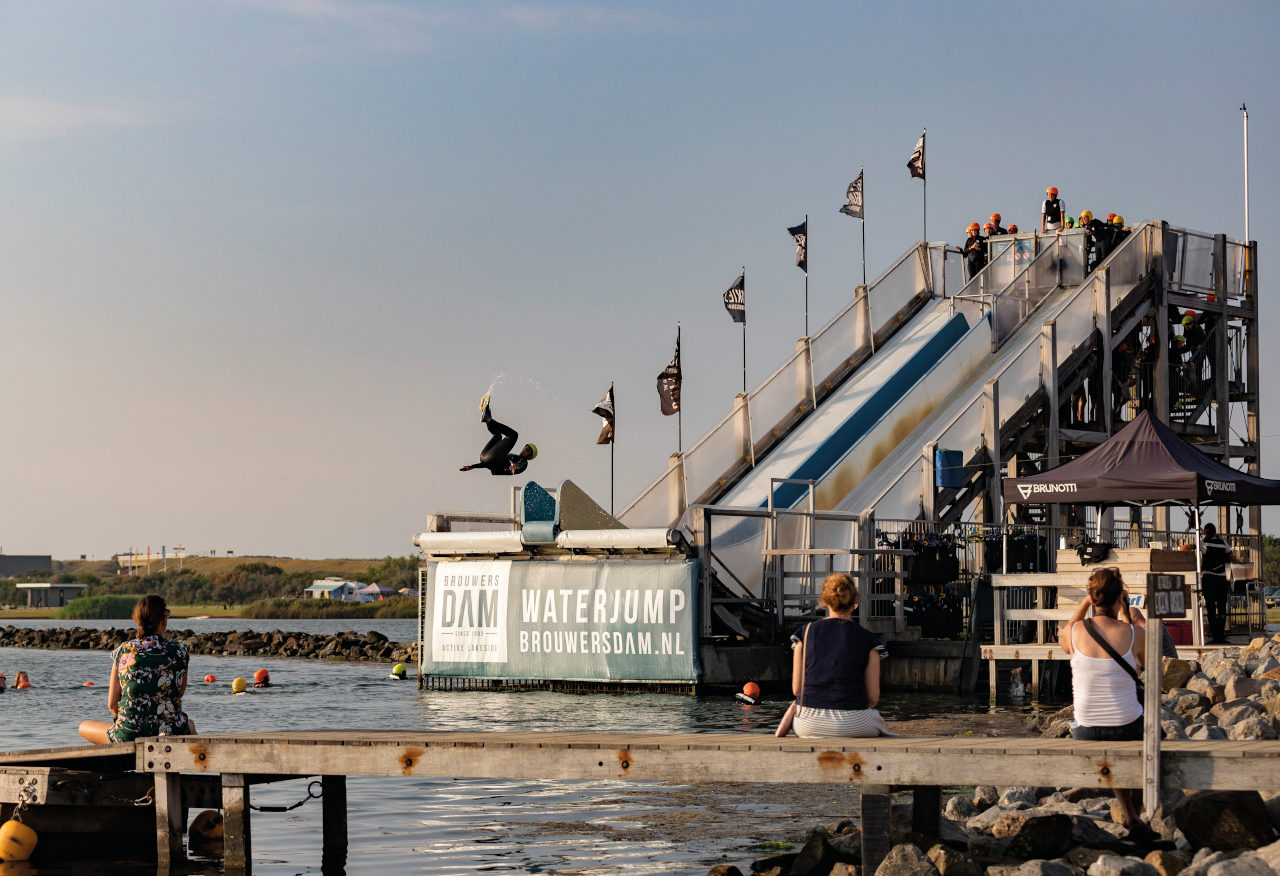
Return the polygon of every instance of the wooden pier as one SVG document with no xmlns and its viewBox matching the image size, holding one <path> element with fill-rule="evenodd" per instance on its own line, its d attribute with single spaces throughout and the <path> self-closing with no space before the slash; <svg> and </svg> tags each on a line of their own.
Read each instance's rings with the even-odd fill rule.
<svg viewBox="0 0 1280 876">
<path fill-rule="evenodd" d="M 863 843 L 864 862 L 878 862 L 888 850 L 889 793 L 895 788 L 915 790 L 914 830 L 937 835 L 943 786 L 990 784 L 1139 789 L 1144 779 L 1142 742 L 1098 743 L 1066 739 L 933 737 L 814 740 L 743 734 L 551 733 L 334 730 L 151 738 L 121 745 L 0 754 L 0 803 L 11 803 L 34 775 L 43 802 L 53 801 L 70 772 L 115 772 L 116 792 L 78 801 L 96 808 L 145 795 L 154 782 L 154 825 L 160 874 L 184 861 L 185 812 L 189 808 L 222 807 L 226 873 L 248 873 L 251 869 L 250 797 L 252 785 L 291 779 L 318 778 L 322 787 L 324 869 L 339 869 L 345 860 L 347 843 L 346 776 L 426 777 L 703 783 L 728 782 L 848 784 L 859 797 L 864 824 Z M 1161 744 L 1161 783 L 1165 788 L 1280 791 L 1280 741 L 1223 742 L 1171 741 Z"/>
</svg>

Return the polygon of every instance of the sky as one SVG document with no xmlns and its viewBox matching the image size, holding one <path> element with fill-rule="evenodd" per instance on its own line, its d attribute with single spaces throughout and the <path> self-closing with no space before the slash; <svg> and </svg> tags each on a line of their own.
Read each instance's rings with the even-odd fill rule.
<svg viewBox="0 0 1280 876">
<path fill-rule="evenodd" d="M 618 408 L 614 493 L 619 510 L 664 471 L 677 445 L 677 419 L 661 417 L 655 385 L 682 323 L 684 447 L 728 414 L 742 383 L 742 334 L 723 309 L 721 294 L 747 268 L 747 380 L 753 388 L 786 359 L 805 330 L 804 284 L 786 228 L 810 216 L 809 324 L 814 332 L 846 305 L 861 277 L 860 223 L 838 213 L 848 184 L 865 166 L 867 274 L 873 279 L 921 237 L 960 243 L 967 223 L 994 211 L 1026 228 L 1035 223 L 1045 186 L 1056 185 L 1069 208 L 1244 237 L 1242 101 L 1249 105 L 1251 236 L 1258 241 L 1265 375 L 1279 311 L 1268 306 L 1268 262 L 1280 225 L 1277 191 L 1280 5 L 1272 2 L 870 3 L 570 3 L 218 0 L 197 3 L 67 0 L 0 0 L 0 466 L 0 550 L 104 559 L 130 549 L 317 557 L 407 555 L 428 514 L 446 510 L 506 511 L 513 479 L 457 470 L 484 446 L 477 401 L 492 386 L 494 414 L 540 448 L 527 475 L 548 486 L 569 478 L 608 507 L 611 459 L 591 410 L 613 381 Z M 1263 474 L 1280 477 L 1280 386 L 1263 382 Z M 928 127 L 928 229 L 922 229 L 921 181 L 909 178 L 905 160 Z"/>
</svg>

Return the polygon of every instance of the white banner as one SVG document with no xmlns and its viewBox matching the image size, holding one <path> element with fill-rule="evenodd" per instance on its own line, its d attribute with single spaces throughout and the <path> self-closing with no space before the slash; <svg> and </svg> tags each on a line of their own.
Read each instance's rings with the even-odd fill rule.
<svg viewBox="0 0 1280 876">
<path fill-rule="evenodd" d="M 442 562 L 436 565 L 432 621 L 432 660 L 439 662 L 464 662 L 505 663 L 507 659 L 507 609 L 512 560 Z"/>
</svg>

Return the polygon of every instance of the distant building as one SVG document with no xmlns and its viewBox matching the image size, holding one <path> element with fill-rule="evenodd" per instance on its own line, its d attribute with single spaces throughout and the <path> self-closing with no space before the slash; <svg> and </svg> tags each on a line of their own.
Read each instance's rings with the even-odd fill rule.
<svg viewBox="0 0 1280 876">
<path fill-rule="evenodd" d="M 356 591 L 356 596 L 359 601 L 377 601 L 398 595 L 395 589 L 378 584 L 375 582 Z"/>
<path fill-rule="evenodd" d="M 52 574 L 53 568 L 51 555 L 10 555 L 0 554 L 0 577 L 10 578 L 27 573 Z"/>
<path fill-rule="evenodd" d="M 46 582 L 33 583 L 20 583 L 16 585 L 18 589 L 27 591 L 27 608 L 54 607 L 62 607 L 72 600 L 82 595 L 87 585 L 82 583 L 55 584 Z"/>
<path fill-rule="evenodd" d="M 368 601 L 367 598 L 358 597 L 355 592 L 363 586 L 358 582 L 350 581 L 335 577 L 329 577 L 322 580 L 315 580 L 304 592 L 305 598 L 318 599 L 331 599 L 341 601 Z"/>
</svg>

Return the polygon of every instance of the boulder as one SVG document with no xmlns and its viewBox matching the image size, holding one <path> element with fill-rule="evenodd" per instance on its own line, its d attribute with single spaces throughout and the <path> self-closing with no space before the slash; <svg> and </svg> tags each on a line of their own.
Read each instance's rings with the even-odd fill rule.
<svg viewBox="0 0 1280 876">
<path fill-rule="evenodd" d="M 1062 814 L 1025 818 L 1022 824 L 1012 835 L 1012 839 L 1006 850 L 1007 855 L 1017 858 L 1033 859 L 1044 858 L 1055 858 L 1065 853 L 1071 845 L 1074 824 L 1069 816 Z"/>
<path fill-rule="evenodd" d="M 1035 788 L 1026 786 L 1014 786 L 1003 789 L 997 804 L 1003 808 L 1014 808 L 1020 803 L 1024 803 L 1028 806 L 1036 806 L 1038 799 Z"/>
<path fill-rule="evenodd" d="M 1199 723 L 1187 728 L 1187 738 L 1199 741 L 1227 740 L 1228 736 L 1227 733 L 1219 727 L 1203 723 Z"/>
<path fill-rule="evenodd" d="M 752 862 L 750 871 L 757 876 L 783 876 L 790 873 L 791 864 L 796 858 L 795 852 L 778 855 Z"/>
<path fill-rule="evenodd" d="M 938 876 L 938 872 L 927 856 L 915 844 L 903 843 L 894 846 L 875 871 L 875 876 Z"/>
<path fill-rule="evenodd" d="M 1193 673 L 1189 662 L 1181 659 L 1167 657 L 1162 659 L 1162 673 L 1161 688 L 1164 693 L 1171 689 L 1185 687 L 1186 683 Z"/>
<path fill-rule="evenodd" d="M 1176 689 L 1164 698 L 1163 704 L 1167 706 L 1186 722 L 1190 722 L 1211 709 L 1213 703 L 1206 697 L 1188 689 Z"/>
<path fill-rule="evenodd" d="M 1277 835 L 1270 822 L 1266 808 L 1257 791 L 1204 791 L 1187 795 L 1172 812 L 1178 827 L 1193 845 L 1229 851 L 1240 849 L 1256 849 L 1276 841 Z"/>
<path fill-rule="evenodd" d="M 967 797 L 956 796 L 948 799 L 943 813 L 947 819 L 962 821 L 971 817 L 977 812 L 977 808 L 972 799 Z"/>
<path fill-rule="evenodd" d="M 790 871 L 791 876 L 825 876 L 837 860 L 837 854 L 829 842 L 830 836 L 824 827 L 818 827 L 809 832 L 802 847 L 792 863 Z"/>
<path fill-rule="evenodd" d="M 1102 855 L 1087 870 L 1087 876 L 1159 876 L 1158 872 L 1152 865 L 1141 859 L 1111 855 Z"/>
<path fill-rule="evenodd" d="M 1165 850 L 1156 850 L 1147 854 L 1144 860 L 1149 864 L 1162 876 L 1176 876 L 1188 866 L 1191 860 L 1191 856 L 1181 851 Z"/>
<path fill-rule="evenodd" d="M 1167 740 L 1186 739 L 1187 735 L 1184 722 L 1179 718 L 1164 719 L 1161 723 L 1163 738 Z"/>
<path fill-rule="evenodd" d="M 1014 865 L 997 865 L 987 868 L 987 876 L 1078 876 L 1080 869 L 1062 861 L 1034 860 Z"/>
<path fill-rule="evenodd" d="M 1276 739 L 1278 734 L 1275 727 L 1271 721 L 1263 718 L 1254 713 L 1254 714 L 1230 725 L 1226 730 L 1229 740 Z"/>
<path fill-rule="evenodd" d="M 936 844 L 927 851 L 927 857 L 941 876 L 983 876 L 983 867 L 961 852 L 942 844 Z"/>
<path fill-rule="evenodd" d="M 1280 660 L 1277 660 L 1272 654 L 1267 654 L 1258 664 L 1253 670 L 1251 674 L 1253 678 L 1257 679 L 1264 678 L 1273 678 L 1278 676 L 1270 674 L 1280 671 Z"/>
<path fill-rule="evenodd" d="M 723 864 L 714 866 L 708 871 L 707 876 L 744 876 L 739 869 L 733 865 L 725 865 Z"/>
<path fill-rule="evenodd" d="M 1225 695 L 1227 702 L 1241 698 L 1246 698 L 1261 694 L 1263 682 L 1259 678 L 1233 677 L 1225 684 Z"/>
<path fill-rule="evenodd" d="M 1268 845 L 1257 849 L 1255 853 L 1259 859 L 1267 863 L 1276 873 L 1280 873 L 1280 841 Z"/>
</svg>

